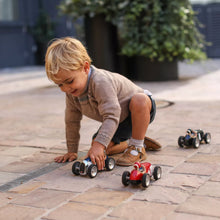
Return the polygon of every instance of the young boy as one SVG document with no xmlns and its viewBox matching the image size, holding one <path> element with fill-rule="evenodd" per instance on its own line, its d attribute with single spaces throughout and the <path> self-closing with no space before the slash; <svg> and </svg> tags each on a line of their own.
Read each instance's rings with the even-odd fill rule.
<svg viewBox="0 0 220 220">
<path fill-rule="evenodd" d="M 66 135 L 68 154 L 54 158 L 56 162 L 61 162 L 72 161 L 76 159 L 77 155 L 80 136 L 79 132 L 80 128 L 80 122 L 83 115 L 103 123 L 94 136 L 88 154 L 94 164 L 97 164 L 99 170 L 104 169 L 105 159 L 105 150 L 107 154 L 124 152 L 120 158 L 115 163 L 122 166 L 128 166 L 132 165 L 137 161 L 141 161 L 146 159 L 146 154 L 144 146 L 144 140 L 151 144 L 151 140 L 144 137 L 149 124 L 154 119 L 156 111 L 155 103 L 149 91 L 145 91 L 123 76 L 121 75 L 97 68 L 91 65 L 91 60 L 85 48 L 80 41 L 69 37 L 57 39 L 48 47 L 46 55 L 46 63 L 45 65 L 48 78 L 55 82 L 66 95 L 66 108 L 65 113 Z M 125 141 L 129 139 L 128 145 Z M 160 146 L 156 146 L 158 149 Z"/>
</svg>

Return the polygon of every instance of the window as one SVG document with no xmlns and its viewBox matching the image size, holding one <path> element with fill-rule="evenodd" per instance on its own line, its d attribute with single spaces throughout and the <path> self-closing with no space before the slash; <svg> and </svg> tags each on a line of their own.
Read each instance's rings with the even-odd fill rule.
<svg viewBox="0 0 220 220">
<path fill-rule="evenodd" d="M 18 5 L 18 0 L 0 0 L 0 21 L 13 21 L 17 19 Z"/>
</svg>

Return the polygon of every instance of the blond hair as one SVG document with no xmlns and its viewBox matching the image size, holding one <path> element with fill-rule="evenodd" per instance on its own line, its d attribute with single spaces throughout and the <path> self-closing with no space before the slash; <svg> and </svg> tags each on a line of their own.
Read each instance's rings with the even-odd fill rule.
<svg viewBox="0 0 220 220">
<path fill-rule="evenodd" d="M 84 64 L 86 60 L 90 65 L 91 63 L 91 59 L 88 54 L 86 49 L 80 41 L 74 38 L 69 37 L 65 37 L 65 38 L 54 39 L 50 45 L 47 49 L 45 60 L 45 67 L 47 75 L 49 79 L 53 80 L 56 77 L 53 75 L 57 74 L 60 69 L 68 70 L 77 70 L 81 68 Z"/>
</svg>

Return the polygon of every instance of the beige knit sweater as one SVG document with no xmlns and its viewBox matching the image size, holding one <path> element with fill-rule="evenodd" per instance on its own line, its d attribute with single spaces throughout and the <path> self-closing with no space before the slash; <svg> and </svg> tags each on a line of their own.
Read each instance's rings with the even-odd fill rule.
<svg viewBox="0 0 220 220">
<path fill-rule="evenodd" d="M 93 66 L 91 66 L 91 73 L 86 92 L 80 97 L 75 97 L 70 94 L 66 94 L 66 109 L 65 114 L 66 132 L 66 136 L 68 152 L 78 152 L 78 148 L 80 136 L 80 123 L 83 114 L 90 118 L 98 121 L 102 122 L 101 127 L 95 140 L 105 146 L 108 146 L 118 126 L 118 124 L 128 117 L 129 113 L 129 102 L 132 96 L 137 93 L 144 93 L 144 90 L 136 85 L 128 79 L 123 76 L 119 74 L 96 68 Z"/>
</svg>

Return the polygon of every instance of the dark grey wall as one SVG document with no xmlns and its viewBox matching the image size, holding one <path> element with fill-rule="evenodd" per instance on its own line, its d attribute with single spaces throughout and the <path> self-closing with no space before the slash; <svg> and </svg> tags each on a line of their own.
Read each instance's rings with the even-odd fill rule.
<svg viewBox="0 0 220 220">
<path fill-rule="evenodd" d="M 200 31 L 204 34 L 206 41 L 210 42 L 213 44 L 211 46 L 207 46 L 206 50 L 208 58 L 219 58 L 220 56 L 220 7 L 220 3 L 211 3 L 209 4 L 199 4 L 193 5 L 194 10 L 198 12 L 197 16 L 199 20 L 204 26 L 204 28 L 200 28 Z"/>
<path fill-rule="evenodd" d="M 75 32 L 71 22 L 66 17 L 58 15 L 57 5 L 62 1 L 60 0 L 18 0 L 17 11 L 17 19 L 14 21 L 0 21 L 0 68 L 21 66 L 34 65 L 36 64 L 35 54 L 36 55 L 37 46 L 32 36 L 29 31 L 28 27 L 30 27 L 34 25 L 38 17 L 39 9 L 39 5 L 41 1 L 43 6 L 43 7 L 50 16 L 52 20 L 56 22 L 56 37 L 69 36 L 74 36 Z"/>
<path fill-rule="evenodd" d="M 44 9 L 45 9 L 52 19 L 52 20 L 56 22 L 56 37 L 69 36 L 76 36 L 75 31 L 72 22 L 64 16 L 59 16 L 57 6 L 62 0 L 17 0 L 18 4 L 16 8 L 17 12 L 17 19 L 13 21 L 4 22 L 0 21 L 0 68 L 32 65 L 36 65 L 36 56 L 37 46 L 31 34 L 29 33 L 28 28 L 34 25 L 38 17 L 39 9 L 41 3 Z M 201 23 L 203 23 L 205 27 L 200 30 L 205 36 L 207 41 L 212 42 L 212 46 L 207 47 L 207 53 L 208 57 L 213 58 L 220 57 L 220 3 L 213 3 L 211 4 L 199 4 L 193 5 L 194 9 L 199 12 L 198 17 Z"/>
</svg>

